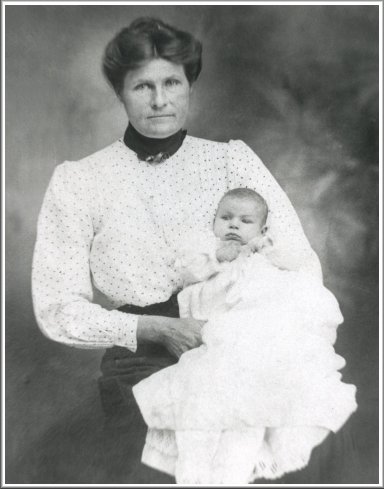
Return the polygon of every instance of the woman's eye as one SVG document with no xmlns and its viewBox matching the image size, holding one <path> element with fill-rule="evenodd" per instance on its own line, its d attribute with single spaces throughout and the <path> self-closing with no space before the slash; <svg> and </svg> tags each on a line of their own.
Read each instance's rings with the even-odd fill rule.
<svg viewBox="0 0 384 489">
<path fill-rule="evenodd" d="M 145 83 L 142 83 L 135 86 L 135 88 L 136 91 L 142 91 L 146 89 L 147 88 L 149 88 L 149 85 Z"/>
<path fill-rule="evenodd" d="M 166 86 L 171 87 L 173 87 L 180 84 L 180 81 L 176 79 L 170 79 L 166 80 Z"/>
</svg>

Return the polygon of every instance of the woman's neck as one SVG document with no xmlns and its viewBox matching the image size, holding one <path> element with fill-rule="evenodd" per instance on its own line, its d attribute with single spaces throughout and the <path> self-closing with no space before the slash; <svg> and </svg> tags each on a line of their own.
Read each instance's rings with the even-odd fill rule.
<svg viewBox="0 0 384 489">
<path fill-rule="evenodd" d="M 177 150 L 181 147 L 187 131 L 180 130 L 174 134 L 165 138 L 150 138 L 145 136 L 140 133 L 129 123 L 124 135 L 124 143 L 138 155 L 139 159 L 151 162 L 157 162 L 165 160 L 177 152 Z"/>
</svg>

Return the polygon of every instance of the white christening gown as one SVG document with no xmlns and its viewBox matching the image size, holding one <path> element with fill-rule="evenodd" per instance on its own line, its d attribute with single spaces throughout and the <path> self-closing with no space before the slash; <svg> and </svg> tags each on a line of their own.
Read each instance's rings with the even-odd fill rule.
<svg viewBox="0 0 384 489">
<path fill-rule="evenodd" d="M 179 295 L 180 316 L 208 319 L 203 328 L 203 345 L 183 354 L 177 364 L 161 370 L 134 386 L 133 392 L 149 429 L 142 457 L 143 463 L 175 476 L 178 484 L 246 484 L 258 478 L 276 479 L 289 472 L 301 469 L 308 464 L 312 449 L 323 441 L 330 431 L 337 432 L 357 407 L 355 399 L 355 386 L 342 382 L 339 370 L 345 365 L 344 359 L 335 353 L 336 329 L 343 320 L 337 300 L 321 281 L 306 273 L 279 269 L 260 253 L 251 253 L 247 251 L 230 263 L 212 265 L 213 258 L 205 261 L 204 267 L 210 278 L 186 287 Z M 188 262 L 196 273 L 196 257 Z"/>
</svg>

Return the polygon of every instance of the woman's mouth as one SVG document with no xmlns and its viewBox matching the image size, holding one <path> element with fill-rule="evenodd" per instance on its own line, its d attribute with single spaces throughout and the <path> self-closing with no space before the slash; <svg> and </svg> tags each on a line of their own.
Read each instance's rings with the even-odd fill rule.
<svg viewBox="0 0 384 489">
<path fill-rule="evenodd" d="M 164 114 L 162 115 L 156 115 L 148 116 L 148 119 L 157 119 L 170 118 L 175 116 L 172 114 Z"/>
</svg>

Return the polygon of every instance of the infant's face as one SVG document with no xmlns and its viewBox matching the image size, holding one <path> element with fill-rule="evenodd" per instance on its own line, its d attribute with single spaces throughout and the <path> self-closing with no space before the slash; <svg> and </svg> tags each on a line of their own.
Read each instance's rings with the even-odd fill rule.
<svg viewBox="0 0 384 489">
<path fill-rule="evenodd" d="M 243 245 L 248 243 L 252 239 L 262 235 L 263 224 L 262 221 L 262 213 L 258 204 L 252 199 L 248 199 L 233 197 L 227 197 L 222 200 L 218 208 L 213 227 L 214 234 L 223 241 L 236 241 Z"/>
</svg>

